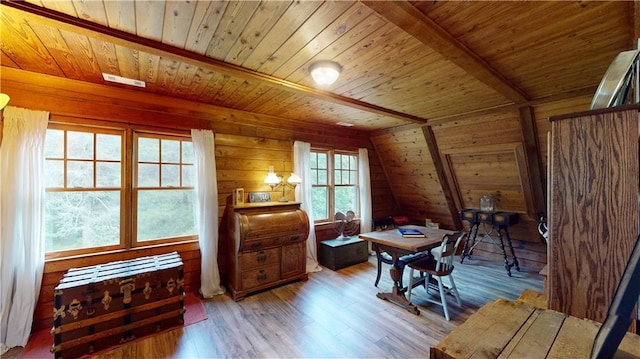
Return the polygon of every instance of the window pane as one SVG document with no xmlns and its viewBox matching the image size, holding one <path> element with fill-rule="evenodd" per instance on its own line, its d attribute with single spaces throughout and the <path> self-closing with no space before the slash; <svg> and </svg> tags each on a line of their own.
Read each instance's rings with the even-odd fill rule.
<svg viewBox="0 0 640 359">
<path fill-rule="evenodd" d="M 162 178 L 161 182 L 163 187 L 176 187 L 180 186 L 180 165 L 162 165 Z"/>
<path fill-rule="evenodd" d="M 191 164 L 195 163 L 194 162 L 194 152 L 192 142 L 183 141 L 182 144 L 182 163 Z"/>
<path fill-rule="evenodd" d="M 143 162 L 159 162 L 159 139 L 139 137 L 138 140 L 138 161 Z"/>
<path fill-rule="evenodd" d="M 341 158 L 343 156 L 339 155 L 334 155 L 334 170 L 339 170 L 343 168 Z"/>
<path fill-rule="evenodd" d="M 96 187 L 121 187 L 121 166 L 119 162 L 97 162 L 96 165 Z"/>
<path fill-rule="evenodd" d="M 328 180 L 327 171 L 325 170 L 320 170 L 322 171 L 318 171 L 318 184 L 322 185 L 326 185 L 328 184 Z"/>
<path fill-rule="evenodd" d="M 137 240 L 140 241 L 194 235 L 196 234 L 194 209 L 195 205 L 194 190 L 139 190 L 138 195 Z"/>
<path fill-rule="evenodd" d="M 180 163 L 180 141 L 162 139 L 161 142 L 161 152 L 162 156 L 160 161 L 164 163 L 168 162 L 175 163 Z"/>
<path fill-rule="evenodd" d="M 82 132 L 67 131 L 67 157 L 71 159 L 86 159 L 93 160 L 94 150 L 93 143 L 94 137 L 94 133 Z"/>
<path fill-rule="evenodd" d="M 117 245 L 120 240 L 120 190 L 116 191 L 53 192 L 47 192 L 45 196 L 45 251 L 49 252 L 65 250 L 86 248 L 98 246 Z"/>
<path fill-rule="evenodd" d="M 325 187 L 313 187 L 312 192 L 312 206 L 313 216 L 314 220 L 325 219 L 329 218 L 328 209 L 328 189 Z"/>
<path fill-rule="evenodd" d="M 92 188 L 94 187 L 93 180 L 94 176 L 93 171 L 93 162 L 81 161 L 67 161 L 67 187 L 75 187 Z"/>
<path fill-rule="evenodd" d="M 46 132 L 45 145 L 45 157 L 50 158 L 63 158 L 64 154 L 64 131 L 52 129 L 48 129 Z"/>
<path fill-rule="evenodd" d="M 341 175 L 341 171 L 337 170 L 335 171 L 334 172 L 334 183 L 335 185 L 339 185 L 342 184 Z"/>
<path fill-rule="evenodd" d="M 183 175 L 182 182 L 183 180 L 182 186 L 185 187 L 193 187 L 194 185 L 194 166 L 190 165 L 184 165 L 186 166 L 182 166 L 182 177 Z"/>
<path fill-rule="evenodd" d="M 44 175 L 45 182 L 45 187 L 50 188 L 50 187 L 63 188 L 64 186 L 64 160 L 45 160 L 45 177 Z"/>
<path fill-rule="evenodd" d="M 121 161 L 121 135 L 96 134 L 96 159 L 98 160 Z"/>
<path fill-rule="evenodd" d="M 310 167 L 313 168 L 317 168 L 318 158 L 318 153 L 314 153 L 312 152 L 310 156 Z"/>
<path fill-rule="evenodd" d="M 351 156 L 343 155 L 341 157 L 341 168 L 344 169 L 350 169 L 349 164 L 349 157 Z"/>
<path fill-rule="evenodd" d="M 159 178 L 159 165 L 151 164 L 138 164 L 138 187 L 160 187 Z"/>
<path fill-rule="evenodd" d="M 356 187 L 354 186 L 339 186 L 335 188 L 335 211 L 345 213 L 350 210 L 356 212 L 357 214 Z"/>
<path fill-rule="evenodd" d="M 318 153 L 318 166 L 316 167 L 323 169 L 327 169 L 327 154 L 323 153 Z"/>
</svg>

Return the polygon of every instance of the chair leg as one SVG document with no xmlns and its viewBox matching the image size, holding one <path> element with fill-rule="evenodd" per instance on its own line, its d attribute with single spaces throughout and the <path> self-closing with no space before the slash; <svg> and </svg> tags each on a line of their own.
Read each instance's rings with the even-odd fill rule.
<svg viewBox="0 0 640 359">
<path fill-rule="evenodd" d="M 442 277 L 438 277 L 438 284 L 439 292 L 444 313 L 445 318 L 448 322 L 449 320 L 449 315 L 445 295 L 446 297 L 446 294 L 444 290 L 443 285 Z"/>
<path fill-rule="evenodd" d="M 410 268 L 409 277 L 409 283 L 407 291 L 407 299 L 410 303 L 411 299 L 412 289 L 414 282 L 413 276 L 414 272 L 414 268 Z"/>
<path fill-rule="evenodd" d="M 462 306 L 461 305 L 461 301 L 460 298 L 459 293 L 456 286 L 453 278 L 452 275 L 449 275 L 450 282 L 451 284 L 451 288 L 448 290 L 453 293 L 453 294 L 456 299 L 458 307 Z"/>
<path fill-rule="evenodd" d="M 378 286 L 381 276 L 381 269 L 382 263 L 378 258 L 377 265 L 377 274 L 374 286 Z"/>
<path fill-rule="evenodd" d="M 424 279 L 423 285 L 424 285 L 425 290 L 428 296 L 429 294 L 429 285 L 432 277 L 431 274 L 430 274 L 425 275 L 427 276 L 423 275 Z"/>
</svg>

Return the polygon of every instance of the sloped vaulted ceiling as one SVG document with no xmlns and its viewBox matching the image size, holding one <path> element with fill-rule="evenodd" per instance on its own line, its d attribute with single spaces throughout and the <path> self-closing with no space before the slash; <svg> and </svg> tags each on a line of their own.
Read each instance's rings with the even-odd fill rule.
<svg viewBox="0 0 640 359">
<path fill-rule="evenodd" d="M 32 0 L 27 2 L 1 1 L 1 65 L 89 82 L 104 83 L 103 72 L 146 81 L 148 87 L 138 90 L 253 112 L 321 124 L 352 123 L 356 129 L 369 131 L 448 118 L 460 114 L 505 107 L 513 107 L 593 93 L 608 65 L 617 53 L 634 47 L 638 34 L 638 2 L 627 1 L 595 2 L 552 1 L 519 2 L 289 1 L 46 1 Z M 332 60 L 342 64 L 343 70 L 338 82 L 326 88 L 315 88 L 308 73 L 309 65 L 318 60 Z"/>
</svg>

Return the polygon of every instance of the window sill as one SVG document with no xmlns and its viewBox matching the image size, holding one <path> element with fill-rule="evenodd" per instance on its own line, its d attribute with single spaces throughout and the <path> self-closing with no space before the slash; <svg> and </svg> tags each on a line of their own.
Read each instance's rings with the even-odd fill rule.
<svg viewBox="0 0 640 359">
<path fill-rule="evenodd" d="M 122 249 L 86 254 L 46 259 L 45 264 L 44 273 L 51 273 L 65 271 L 71 268 L 83 267 L 102 263 L 106 263 L 119 260 L 126 260 L 141 257 L 167 253 L 175 251 L 180 252 L 198 250 L 199 246 L 198 240 L 192 240 L 143 246 L 127 249 Z"/>
</svg>

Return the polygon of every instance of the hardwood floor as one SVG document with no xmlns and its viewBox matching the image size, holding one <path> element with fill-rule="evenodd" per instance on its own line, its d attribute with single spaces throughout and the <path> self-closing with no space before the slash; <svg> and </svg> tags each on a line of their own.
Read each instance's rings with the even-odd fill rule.
<svg viewBox="0 0 640 359">
<path fill-rule="evenodd" d="M 542 292 L 542 277 L 537 271 L 525 268 L 509 277 L 499 261 L 475 257 L 456 264 L 454 275 L 463 304 L 460 308 L 451 300 L 450 311 L 451 321 L 445 321 L 441 307 L 426 302 L 426 292 L 421 289 L 414 290 L 411 300 L 421 308 L 421 314 L 417 316 L 389 302 L 376 298 L 376 292 L 392 288 L 386 264 L 383 270 L 384 274 L 378 288 L 373 286 L 376 272 L 375 257 L 370 257 L 369 261 L 337 271 L 327 269 L 311 274 L 307 282 L 297 282 L 250 296 L 239 302 L 234 302 L 227 294 L 203 301 L 208 315 L 207 320 L 120 347 L 92 358 L 96 359 L 119 358 L 379 358 L 428 358 L 429 349 L 483 305 L 500 297 L 514 301 L 526 288 Z M 15 349 L 2 356 L 2 359 L 16 357 L 20 349 Z"/>
</svg>

